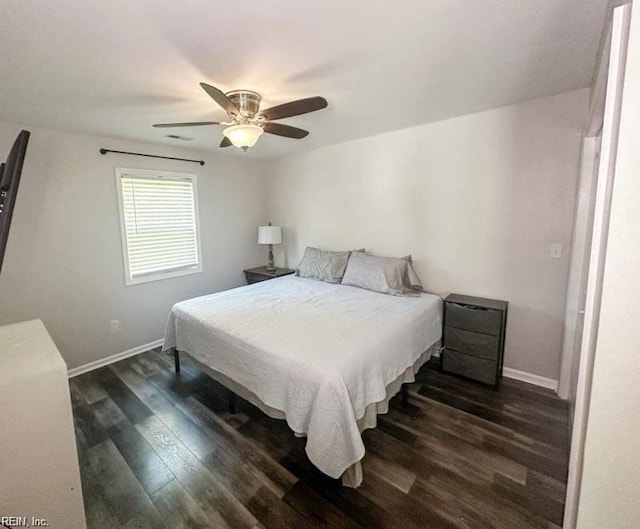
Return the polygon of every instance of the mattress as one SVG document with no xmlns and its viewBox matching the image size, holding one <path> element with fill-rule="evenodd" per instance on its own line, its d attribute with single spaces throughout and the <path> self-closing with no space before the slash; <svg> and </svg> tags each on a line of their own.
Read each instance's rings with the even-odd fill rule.
<svg viewBox="0 0 640 529">
<path fill-rule="evenodd" d="M 412 373 L 414 368 L 426 359 L 424 353 L 441 338 L 442 301 L 440 297 L 429 294 L 412 297 L 391 296 L 353 287 L 290 276 L 279 278 L 180 302 L 173 306 L 166 327 L 163 349 L 176 348 L 255 395 L 268 408 L 279 411 L 295 434 L 307 436 L 306 452 L 311 462 L 325 474 L 337 478 L 364 457 L 365 450 L 361 435 L 362 420 L 372 404 L 388 401 L 388 386 Z"/>
</svg>

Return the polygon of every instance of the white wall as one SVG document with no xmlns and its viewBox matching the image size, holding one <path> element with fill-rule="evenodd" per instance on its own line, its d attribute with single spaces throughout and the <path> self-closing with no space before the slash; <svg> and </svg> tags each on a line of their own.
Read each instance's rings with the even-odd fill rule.
<svg viewBox="0 0 640 529">
<path fill-rule="evenodd" d="M 580 135 L 587 110 L 588 90 L 583 90 L 327 147 L 307 153 L 276 159 L 269 164 L 268 210 L 271 221 L 284 227 L 285 243 L 277 255 L 279 262 L 295 266 L 307 244 L 333 250 L 363 247 L 377 254 L 398 255 L 412 254 L 425 288 L 444 294 L 455 292 L 504 299 L 510 301 L 505 366 L 557 380 L 562 346 L 563 317 L 580 145 Z M 564 244 L 563 259 L 549 259 L 549 245 L 553 242 Z"/>
<path fill-rule="evenodd" d="M 634 9 L 632 13 L 626 71 L 625 76 L 619 137 L 603 283 L 601 307 L 588 417 L 577 527 L 581 529 L 635 529 L 640 526 L 640 246 L 640 150 L 637 145 L 640 134 L 640 10 Z"/>
<path fill-rule="evenodd" d="M 3 267 L 0 273 L 0 324 L 42 318 L 70 369 L 161 338 L 169 308 L 178 300 L 243 284 L 243 268 L 260 265 L 264 260 L 264 250 L 256 244 L 257 226 L 265 221 L 264 179 L 260 177 L 260 165 L 255 161 L 121 140 L 83 135 L 0 122 L 0 159 L 5 159 L 16 135 L 23 128 L 32 131 Z M 201 239 L 204 271 L 197 274 L 125 287 L 114 170 L 116 166 L 180 171 L 198 174 Z M 205 166 L 190 163 L 99 153 L 100 147 L 206 160 Z M 109 320 L 120 320 L 121 331 L 110 333 Z"/>
</svg>

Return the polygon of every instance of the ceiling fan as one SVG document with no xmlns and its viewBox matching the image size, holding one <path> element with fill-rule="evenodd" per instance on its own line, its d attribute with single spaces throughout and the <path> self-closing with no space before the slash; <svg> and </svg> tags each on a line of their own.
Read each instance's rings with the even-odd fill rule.
<svg viewBox="0 0 640 529">
<path fill-rule="evenodd" d="M 224 109 L 229 117 L 229 122 L 216 122 L 212 121 L 202 122 L 168 123 L 154 124 L 153 127 L 162 128 L 219 125 L 227 125 L 223 132 L 224 138 L 220 144 L 221 148 L 233 145 L 245 151 L 256 143 L 263 132 L 290 138 L 301 139 L 307 136 L 309 132 L 300 128 L 273 122 L 280 119 L 296 116 L 326 108 L 328 104 L 324 98 L 319 96 L 302 99 L 283 104 L 260 111 L 261 96 L 256 92 L 248 90 L 235 90 L 225 93 L 217 88 L 205 83 L 199 84 L 210 97 Z"/>
</svg>

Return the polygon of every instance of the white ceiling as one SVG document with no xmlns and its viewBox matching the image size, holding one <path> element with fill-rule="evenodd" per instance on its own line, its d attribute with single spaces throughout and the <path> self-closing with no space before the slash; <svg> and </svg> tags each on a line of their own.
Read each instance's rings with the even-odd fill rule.
<svg viewBox="0 0 640 529">
<path fill-rule="evenodd" d="M 204 0 L 0 0 L 0 119 L 59 129 L 136 139 L 258 158 L 278 156 L 589 86 L 608 0 Z M 328 109 L 280 122 L 309 129 L 311 134 L 301 141 L 265 135 L 245 155 L 235 148 L 219 149 L 222 127 L 153 129 L 152 122 L 224 120 L 225 114 L 197 85 L 203 80 L 226 91 L 245 87 L 262 93 L 264 107 L 319 94 L 329 101 Z M 163 137 L 169 132 L 193 137 L 190 143 Z"/>
</svg>

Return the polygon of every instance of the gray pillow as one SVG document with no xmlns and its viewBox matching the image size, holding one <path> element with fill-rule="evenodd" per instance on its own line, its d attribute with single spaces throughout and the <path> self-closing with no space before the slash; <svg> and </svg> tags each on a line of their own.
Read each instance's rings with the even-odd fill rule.
<svg viewBox="0 0 640 529">
<path fill-rule="evenodd" d="M 340 283 L 344 274 L 349 259 L 350 251 L 327 251 L 307 246 L 302 259 L 295 272 L 299 277 L 317 279 L 331 283 Z"/>
<path fill-rule="evenodd" d="M 350 259 L 342 280 L 342 284 L 363 288 L 374 291 L 393 295 L 410 296 L 418 296 L 423 289 L 420 281 L 411 264 L 411 255 L 403 258 L 387 257 L 381 257 L 359 252 L 352 252 Z"/>
<path fill-rule="evenodd" d="M 423 287 L 419 278 L 413 267 L 412 262 L 412 255 L 410 254 L 402 258 L 408 261 L 407 270 L 407 283 L 405 286 L 411 290 L 419 292 L 423 292 Z"/>
</svg>

